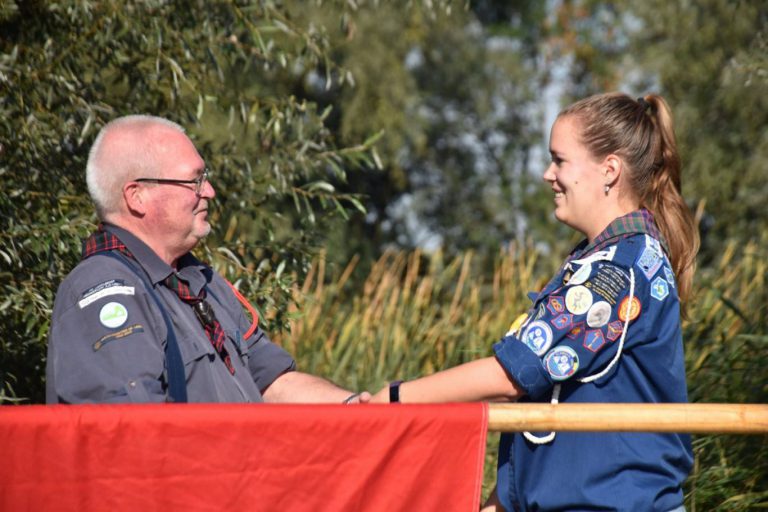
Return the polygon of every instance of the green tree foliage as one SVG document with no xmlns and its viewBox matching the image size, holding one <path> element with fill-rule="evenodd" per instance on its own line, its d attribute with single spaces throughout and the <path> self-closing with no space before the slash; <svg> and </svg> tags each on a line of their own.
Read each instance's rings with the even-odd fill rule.
<svg viewBox="0 0 768 512">
<path fill-rule="evenodd" d="M 353 252 L 375 257 L 382 246 L 393 243 L 405 247 L 441 244 L 444 250 L 478 249 L 487 254 L 513 239 L 522 240 L 550 217 L 545 211 L 549 203 L 541 200 L 540 164 L 532 153 L 542 145 L 541 116 L 538 93 L 538 36 L 546 12 L 542 2 L 516 2 L 484 1 L 437 9 L 395 2 L 357 2 L 361 7 L 345 12 L 340 33 L 330 32 L 335 62 L 351 72 L 356 87 L 327 91 L 316 99 L 334 105 L 334 125 L 345 144 L 382 131 L 377 147 L 383 163 L 383 172 L 351 175 L 349 189 L 366 194 L 369 214 L 340 229 L 338 241 L 330 247 L 328 258 L 345 263 Z M 305 9 L 303 15 L 329 26 L 334 14 L 323 6 Z"/>
<path fill-rule="evenodd" d="M 291 92 L 319 68 L 324 83 L 340 86 L 348 75 L 331 63 L 326 29 L 311 22 L 295 23 L 287 9 L 272 2 L 97 2 L 76 1 L 56 2 L 4 2 L 0 20 L 0 88 L 0 140 L 3 146 L 0 167 L 5 192 L 0 196 L 0 270 L 3 301 L 0 305 L 0 366 L 2 386 L 0 401 L 22 395 L 40 402 L 45 343 L 53 297 L 58 284 L 79 259 L 81 238 L 94 228 L 96 220 L 85 192 L 84 169 L 89 145 L 101 125 L 118 116 L 131 113 L 149 113 L 171 118 L 187 128 L 213 171 L 217 195 L 211 223 L 219 228 L 200 251 L 270 313 L 261 317 L 278 329 L 286 322 L 287 289 L 297 274 L 302 275 L 332 217 L 362 206 L 356 197 L 336 190 L 351 170 L 375 165 L 365 144 L 339 149 L 325 123 L 330 112 Z"/>
<path fill-rule="evenodd" d="M 684 194 L 694 208 L 702 204 L 703 262 L 709 262 L 723 249 L 725 241 L 734 240 L 743 244 L 768 231 L 768 210 L 763 206 L 768 193 L 768 30 L 768 4 L 760 0 L 707 0 L 691 2 L 685 0 L 636 2 L 607 2 L 588 0 L 561 3 L 556 31 L 564 51 L 571 51 L 572 95 L 579 96 L 608 89 L 622 89 L 639 94 L 649 91 L 661 92 L 673 107 L 682 159 Z"/>
</svg>

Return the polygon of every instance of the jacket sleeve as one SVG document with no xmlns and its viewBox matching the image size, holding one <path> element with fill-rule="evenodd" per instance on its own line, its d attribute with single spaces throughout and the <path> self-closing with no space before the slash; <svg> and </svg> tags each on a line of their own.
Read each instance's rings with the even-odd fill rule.
<svg viewBox="0 0 768 512">
<path fill-rule="evenodd" d="M 161 402 L 166 400 L 164 385 L 164 356 L 163 343 L 166 327 L 152 306 L 144 286 L 128 268 L 110 259 L 94 257 L 80 264 L 60 286 L 55 301 L 48 344 L 46 398 L 47 403 L 102 403 Z"/>
<path fill-rule="evenodd" d="M 545 397 L 555 383 L 576 378 L 583 378 L 596 374 L 609 365 L 616 354 L 626 326 L 627 332 L 625 339 L 637 337 L 643 326 L 634 324 L 646 305 L 648 293 L 648 283 L 630 271 L 632 265 L 622 265 L 612 261 L 593 261 L 575 268 L 568 282 L 537 298 L 526 322 L 518 331 L 503 338 L 494 348 L 497 358 L 508 373 L 534 399 Z"/>
</svg>

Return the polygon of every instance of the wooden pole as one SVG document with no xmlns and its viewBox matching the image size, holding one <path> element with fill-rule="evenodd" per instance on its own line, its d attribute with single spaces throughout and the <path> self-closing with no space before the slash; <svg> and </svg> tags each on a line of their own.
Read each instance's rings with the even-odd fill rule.
<svg viewBox="0 0 768 512">
<path fill-rule="evenodd" d="M 768 434 L 768 404 L 690 404 L 603 403 L 533 404 L 529 403 L 515 404 L 493 404 L 489 406 L 488 430 L 496 432 L 518 432 L 522 431 L 543 432 L 557 431 L 640 432 L 717 433 L 746 434 Z"/>
</svg>

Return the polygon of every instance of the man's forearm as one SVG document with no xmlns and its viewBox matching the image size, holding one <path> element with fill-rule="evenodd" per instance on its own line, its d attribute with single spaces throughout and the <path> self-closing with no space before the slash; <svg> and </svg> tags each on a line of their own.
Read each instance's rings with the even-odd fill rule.
<svg viewBox="0 0 768 512">
<path fill-rule="evenodd" d="M 275 403 L 341 403 L 355 392 L 346 390 L 321 377 L 296 371 L 290 371 L 279 376 L 263 393 L 264 402 Z"/>
</svg>

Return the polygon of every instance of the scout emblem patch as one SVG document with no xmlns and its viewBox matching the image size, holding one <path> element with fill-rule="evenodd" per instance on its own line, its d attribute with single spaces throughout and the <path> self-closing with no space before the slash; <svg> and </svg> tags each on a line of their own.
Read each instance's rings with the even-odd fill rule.
<svg viewBox="0 0 768 512">
<path fill-rule="evenodd" d="M 592 295 L 588 288 L 582 285 L 578 285 L 569 289 L 566 295 L 565 301 L 567 310 L 575 315 L 580 315 L 586 313 L 592 305 L 593 301 Z"/>
<path fill-rule="evenodd" d="M 669 288 L 668 284 L 666 280 L 659 275 L 651 284 L 651 296 L 655 299 L 660 301 L 665 299 L 669 294 Z"/>
<path fill-rule="evenodd" d="M 619 320 L 614 321 L 608 324 L 607 329 L 606 338 L 610 341 L 614 341 L 620 337 L 623 331 L 623 323 Z"/>
<path fill-rule="evenodd" d="M 552 329 L 544 321 L 536 320 L 531 323 L 527 328 L 524 333 L 521 340 L 538 356 L 544 355 L 549 348 L 553 339 Z"/>
<path fill-rule="evenodd" d="M 584 347 L 593 352 L 597 352 L 605 343 L 605 339 L 602 330 L 596 329 L 598 330 L 590 330 L 586 332 L 583 344 Z"/>
<path fill-rule="evenodd" d="M 657 272 L 663 263 L 662 250 L 658 241 L 647 235 L 645 235 L 646 241 L 646 246 L 638 258 L 636 262 L 648 280 L 650 280 Z"/>
<path fill-rule="evenodd" d="M 559 346 L 552 349 L 546 356 L 544 360 L 544 364 L 552 379 L 556 381 L 563 381 L 575 374 L 579 366 L 578 356 L 572 348 L 567 346 Z"/>
<path fill-rule="evenodd" d="M 640 300 L 636 297 L 633 297 L 631 307 L 628 307 L 629 297 L 625 297 L 622 301 L 619 306 L 618 315 L 619 319 L 623 321 L 631 321 L 636 319 L 640 314 L 642 308 Z"/>
<path fill-rule="evenodd" d="M 586 321 L 588 326 L 595 328 L 601 327 L 607 324 L 610 318 L 611 312 L 611 307 L 609 303 L 604 301 L 598 301 L 593 304 L 588 311 Z"/>
<path fill-rule="evenodd" d="M 111 302 L 104 305 L 99 312 L 99 320 L 102 325 L 109 328 L 116 328 L 121 326 L 128 320 L 128 313 L 126 307 L 117 302 Z"/>
</svg>

